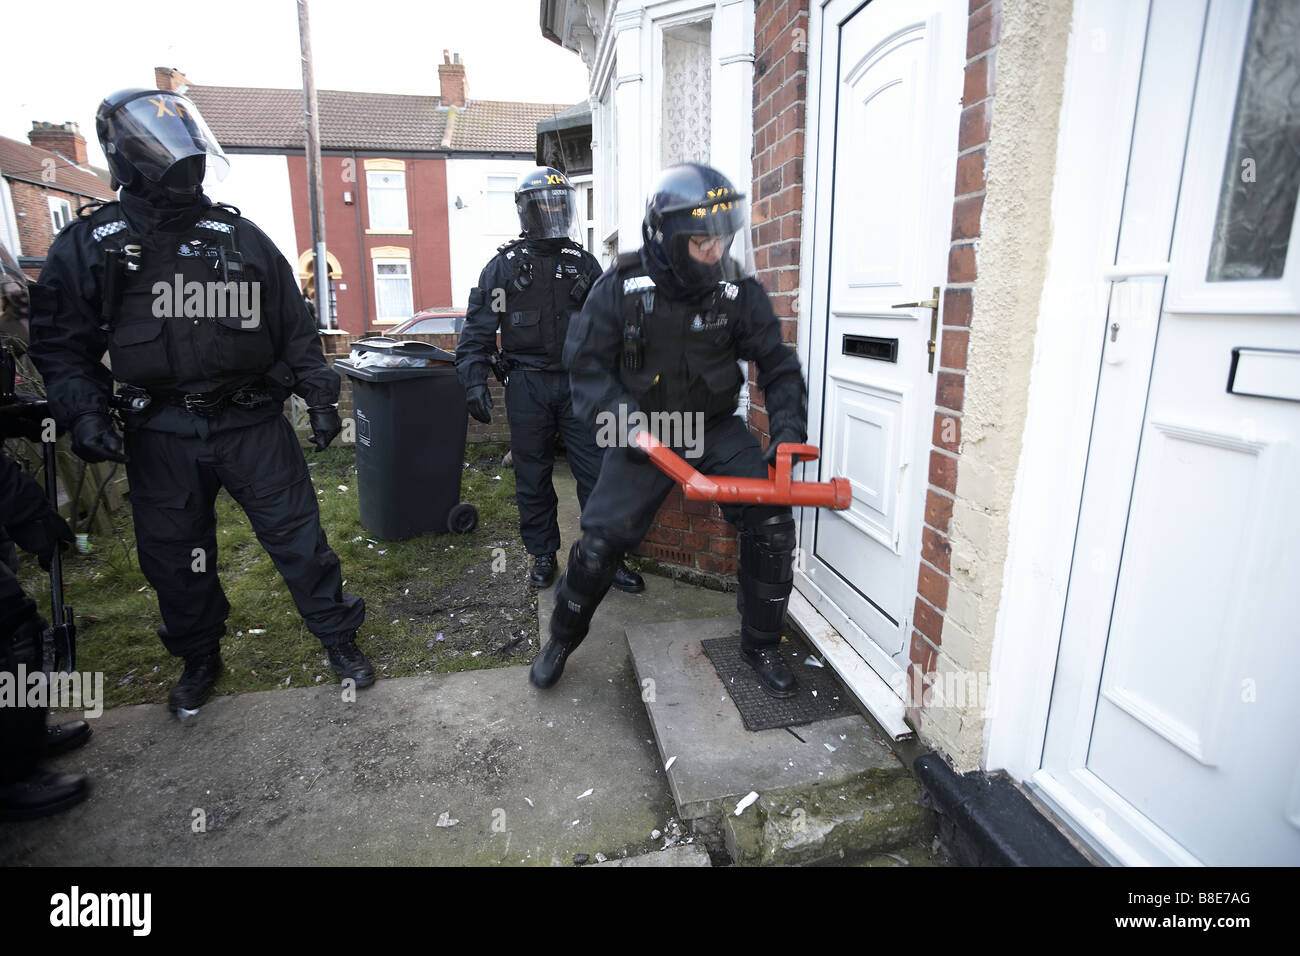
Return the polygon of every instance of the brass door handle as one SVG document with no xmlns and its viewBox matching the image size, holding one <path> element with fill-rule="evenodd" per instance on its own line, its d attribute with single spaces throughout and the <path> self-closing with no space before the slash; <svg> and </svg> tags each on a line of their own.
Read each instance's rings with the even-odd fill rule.
<svg viewBox="0 0 1300 956">
<path fill-rule="evenodd" d="M 911 308 L 916 307 L 932 309 L 938 309 L 939 305 L 938 294 L 938 288 L 936 287 L 934 298 L 915 302 L 900 303 L 891 306 L 891 308 Z"/>
<path fill-rule="evenodd" d="M 891 308 L 924 308 L 932 311 L 930 336 L 927 345 L 929 356 L 929 372 L 934 372 L 934 360 L 937 340 L 939 300 L 940 287 L 936 286 L 933 290 L 933 298 L 915 302 L 901 303 L 891 306 Z"/>
</svg>

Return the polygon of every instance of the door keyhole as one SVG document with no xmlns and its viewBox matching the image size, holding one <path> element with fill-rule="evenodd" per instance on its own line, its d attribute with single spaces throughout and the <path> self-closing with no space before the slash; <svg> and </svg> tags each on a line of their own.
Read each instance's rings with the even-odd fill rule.
<svg viewBox="0 0 1300 956">
<path fill-rule="evenodd" d="M 1110 339 L 1112 343 L 1116 341 L 1120 326 L 1118 322 L 1113 322 L 1110 327 Z"/>
</svg>

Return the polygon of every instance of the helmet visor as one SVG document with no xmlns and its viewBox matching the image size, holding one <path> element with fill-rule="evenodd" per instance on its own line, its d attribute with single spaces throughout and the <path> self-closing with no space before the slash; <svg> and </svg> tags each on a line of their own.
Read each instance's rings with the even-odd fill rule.
<svg viewBox="0 0 1300 956">
<path fill-rule="evenodd" d="M 199 112 L 188 99 L 171 92 L 158 91 L 128 101 L 106 118 L 104 139 L 108 149 L 150 181 L 158 183 L 175 163 L 193 156 L 205 156 L 208 173 L 223 180 L 229 168 L 229 161 Z"/>
<path fill-rule="evenodd" d="M 578 241 L 575 194 L 571 187 L 553 186 L 522 193 L 518 201 L 518 208 L 522 230 L 529 238 L 538 239 L 570 238 Z"/>
<path fill-rule="evenodd" d="M 744 194 L 730 193 L 730 194 L 706 198 L 702 203 L 680 206 L 664 212 L 666 216 L 670 214 L 678 225 L 674 232 L 678 234 L 729 236 L 744 230 L 748 223 L 748 203 Z"/>
</svg>

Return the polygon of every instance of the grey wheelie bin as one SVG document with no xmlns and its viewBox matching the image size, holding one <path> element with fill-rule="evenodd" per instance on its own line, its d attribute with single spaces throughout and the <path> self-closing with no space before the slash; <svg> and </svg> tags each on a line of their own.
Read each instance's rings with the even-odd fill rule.
<svg viewBox="0 0 1300 956">
<path fill-rule="evenodd" d="M 478 514 L 473 505 L 459 501 L 467 430 L 466 396 L 457 378 L 453 354 L 426 343 L 379 339 L 356 342 L 354 355 L 377 351 L 388 357 L 425 359 L 433 363 L 425 367 L 390 366 L 339 359 L 334 367 L 352 380 L 355 422 L 356 458 L 360 520 L 364 528 L 381 540 L 399 540 L 426 533 L 470 532 L 477 526 Z"/>
</svg>

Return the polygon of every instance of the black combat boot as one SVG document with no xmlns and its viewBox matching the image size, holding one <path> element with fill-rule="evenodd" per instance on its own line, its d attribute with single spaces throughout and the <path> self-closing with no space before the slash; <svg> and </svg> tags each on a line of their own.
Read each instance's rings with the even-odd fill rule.
<svg viewBox="0 0 1300 956">
<path fill-rule="evenodd" d="M 175 714 L 181 710 L 196 711 L 209 697 L 212 689 L 223 669 L 222 659 L 219 652 L 215 651 L 209 654 L 185 658 L 185 667 L 181 678 L 169 695 L 169 710 Z"/>
<path fill-rule="evenodd" d="M 12 783 L 0 784 L 0 821 L 13 821 L 33 819 L 57 813 L 85 799 L 89 792 L 88 780 L 84 775 L 59 773 L 38 770 L 25 778 Z"/>
<path fill-rule="evenodd" d="M 556 569 L 556 556 L 554 552 L 534 556 L 534 563 L 530 574 L 528 583 L 535 588 L 544 588 L 551 584 L 555 577 Z"/>
<path fill-rule="evenodd" d="M 352 679 L 358 689 L 367 688 L 375 683 L 375 672 L 353 638 L 346 641 L 326 648 L 330 665 L 340 680 Z"/>
<path fill-rule="evenodd" d="M 630 569 L 623 560 L 620 560 L 616 568 L 612 586 L 617 589 L 626 593 L 639 593 L 645 590 L 645 582 L 640 574 Z"/>
<path fill-rule="evenodd" d="M 73 720 L 62 724 L 48 727 L 46 733 L 45 756 L 50 757 L 56 756 L 80 747 L 87 742 L 92 734 L 92 728 L 85 720 Z"/>
<path fill-rule="evenodd" d="M 556 637 L 552 637 L 532 664 L 529 677 L 532 684 L 541 689 L 551 688 L 562 676 L 567 658 L 581 643 L 582 638 L 568 644 Z"/>
<path fill-rule="evenodd" d="M 788 698 L 794 696 L 797 691 L 797 682 L 792 672 L 785 662 L 780 650 L 777 646 L 747 647 L 742 643 L 742 654 L 755 671 L 765 692 L 776 698 Z"/>
</svg>

